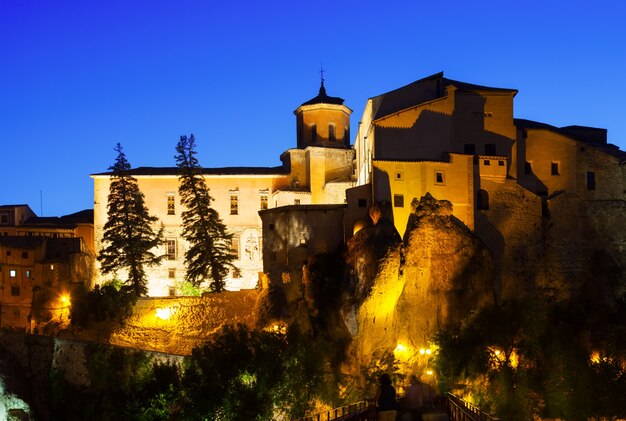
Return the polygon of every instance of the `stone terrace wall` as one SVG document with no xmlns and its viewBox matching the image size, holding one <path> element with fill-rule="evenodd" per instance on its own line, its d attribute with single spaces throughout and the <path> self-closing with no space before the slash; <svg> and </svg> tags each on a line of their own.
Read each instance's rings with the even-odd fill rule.
<svg viewBox="0 0 626 421">
<path fill-rule="evenodd" d="M 256 324 L 256 304 L 259 294 L 258 290 L 244 290 L 240 291 L 229 291 L 217 294 L 210 294 L 204 297 L 140 298 L 133 310 L 133 315 L 126 321 L 125 325 L 114 330 L 108 342 L 115 345 L 180 355 L 189 355 L 193 348 L 201 345 L 225 324 L 242 324 L 252 327 Z M 157 310 L 163 317 L 169 313 L 169 318 L 165 319 L 157 316 Z"/>
</svg>

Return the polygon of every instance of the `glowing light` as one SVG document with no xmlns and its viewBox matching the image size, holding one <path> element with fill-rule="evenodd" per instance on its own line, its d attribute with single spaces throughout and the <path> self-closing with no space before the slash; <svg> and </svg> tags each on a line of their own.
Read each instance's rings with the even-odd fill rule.
<svg viewBox="0 0 626 421">
<path fill-rule="evenodd" d="M 500 350 L 495 350 L 495 352 L 494 352 L 496 356 L 499 356 L 501 352 Z"/>
<path fill-rule="evenodd" d="M 66 294 L 65 294 L 61 296 L 60 299 L 64 306 L 65 305 L 69 305 L 70 301 L 70 297 Z"/>
<path fill-rule="evenodd" d="M 597 364 L 599 363 L 601 359 L 600 354 L 598 351 L 593 351 L 591 354 L 590 359 L 593 363 Z"/>
<path fill-rule="evenodd" d="M 431 350 L 430 349 L 426 349 L 425 353 L 428 355 L 432 354 L 431 353 Z"/>
<path fill-rule="evenodd" d="M 395 352 L 404 352 L 408 349 L 402 343 L 398 343 L 394 351 Z"/>
<path fill-rule="evenodd" d="M 164 308 L 157 308 L 156 311 L 156 317 L 163 320 L 167 320 L 171 317 L 174 312 L 171 307 L 166 307 Z"/>
<path fill-rule="evenodd" d="M 433 375 L 433 370 L 428 370 L 427 369 L 426 374 L 430 376 Z"/>
<path fill-rule="evenodd" d="M 422 349 L 419 350 L 419 352 L 422 356 L 423 355 L 426 353 L 426 350 L 422 348 Z"/>
</svg>

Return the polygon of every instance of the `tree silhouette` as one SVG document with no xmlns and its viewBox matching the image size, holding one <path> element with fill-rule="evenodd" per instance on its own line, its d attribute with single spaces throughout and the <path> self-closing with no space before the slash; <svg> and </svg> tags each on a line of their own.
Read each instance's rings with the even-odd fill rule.
<svg viewBox="0 0 626 421">
<path fill-rule="evenodd" d="M 225 284 L 224 280 L 233 266 L 232 262 L 235 258 L 230 246 L 232 237 L 221 220 L 217 211 L 211 207 L 211 197 L 202 174 L 201 168 L 196 157 L 196 148 L 195 139 L 192 133 L 189 138 L 182 135 L 176 147 L 177 154 L 175 158 L 179 169 L 179 192 L 181 203 L 186 209 L 182 214 L 182 234 L 189 244 L 189 248 L 185 254 L 185 260 L 187 267 L 186 280 L 195 286 L 199 286 L 205 279 L 210 278 L 209 286 L 211 291 L 216 292 L 223 291 Z"/>
<path fill-rule="evenodd" d="M 159 264 L 163 256 L 155 254 L 152 249 L 162 244 L 163 240 L 163 226 L 156 233 L 152 225 L 158 221 L 157 217 L 149 215 L 144 200 L 144 195 L 139 191 L 137 180 L 129 174 L 131 167 L 122 150 L 122 146 L 118 143 L 114 149 L 118 154 L 114 164 L 109 168 L 112 172 L 108 199 L 107 212 L 108 219 L 104 226 L 103 241 L 103 248 L 99 251 L 98 258 L 101 264 L 101 270 L 103 274 L 114 273 L 121 269 L 126 269 L 128 273 L 127 286 L 136 296 L 145 295 L 147 291 L 147 280 L 143 266 L 151 266 Z"/>
</svg>

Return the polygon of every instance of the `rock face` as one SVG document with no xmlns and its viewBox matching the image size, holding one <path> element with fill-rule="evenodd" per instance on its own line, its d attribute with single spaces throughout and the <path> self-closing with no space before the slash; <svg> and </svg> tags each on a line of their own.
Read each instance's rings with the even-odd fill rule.
<svg viewBox="0 0 626 421">
<path fill-rule="evenodd" d="M 412 202 L 412 213 L 403 243 L 389 220 L 381 219 L 374 226 L 362 229 L 349 241 L 347 261 L 354 276 L 354 301 L 343 317 L 353 337 L 353 354 L 358 356 L 357 366 L 368 366 L 372 359 L 381 358 L 386 352 L 395 351 L 396 358 L 410 370 L 419 369 L 419 350 L 428 348 L 428 343 L 437 329 L 459 321 L 473 309 L 493 300 L 494 295 L 493 272 L 493 259 L 490 252 L 466 226 L 452 215 L 452 208 L 450 202 L 437 200 L 428 195 Z"/>
</svg>

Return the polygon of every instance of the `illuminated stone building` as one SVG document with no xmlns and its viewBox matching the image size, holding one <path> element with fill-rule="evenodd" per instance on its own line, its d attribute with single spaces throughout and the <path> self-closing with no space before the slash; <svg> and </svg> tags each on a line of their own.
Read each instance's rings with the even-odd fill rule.
<svg viewBox="0 0 626 421">
<path fill-rule="evenodd" d="M 355 139 L 357 186 L 348 192 L 348 209 L 347 228 L 349 233 L 367 222 L 367 208 L 374 202 L 387 210 L 400 234 L 404 234 L 412 200 L 429 192 L 437 199 L 451 201 L 454 215 L 469 227 L 486 236 L 486 225 L 493 224 L 496 214 L 506 204 L 499 201 L 512 194 L 526 199 L 528 212 L 540 223 L 542 213 L 546 213 L 550 201 L 565 193 L 575 194 L 582 200 L 624 200 L 624 152 L 607 143 L 606 130 L 579 126 L 558 128 L 532 121 L 513 119 L 513 100 L 518 90 L 482 86 L 451 80 L 438 73 L 387 93 L 370 98 L 367 103 Z"/>
<path fill-rule="evenodd" d="M 0 205 L 0 326 L 29 331 L 41 324 L 54 320 L 57 322 L 66 321 L 69 314 L 69 301 L 63 301 L 61 297 L 67 297 L 73 288 L 80 285 L 91 287 L 95 256 L 93 252 L 93 211 L 87 210 L 60 217 L 37 217 L 28 205 Z"/>
<path fill-rule="evenodd" d="M 353 176 L 354 151 L 350 146 L 350 109 L 343 104 L 343 99 L 327 96 L 323 81 L 318 95 L 300 106 L 294 112 L 296 119 L 296 148 L 285 151 L 280 157 L 282 165 L 275 167 L 250 167 L 204 168 L 203 174 L 213 200 L 212 204 L 233 236 L 232 248 L 237 257 L 234 263 L 236 267 L 225 281 L 228 290 L 255 288 L 263 268 L 263 235 L 259 211 L 288 205 L 341 204 L 345 203 L 345 190 L 354 185 Z M 129 172 L 137 180 L 150 214 L 157 216 L 165 228 L 165 243 L 159 252 L 166 256 L 161 265 L 146 270 L 150 296 L 175 295 L 185 276 L 184 254 L 188 247 L 181 234 L 181 206 L 178 193 L 177 167 L 138 167 Z M 107 200 L 111 178 L 111 172 L 92 174 L 94 181 L 95 242 L 97 250 L 101 247 L 103 227 L 107 219 Z M 97 283 L 109 279 L 100 276 Z"/>
</svg>

